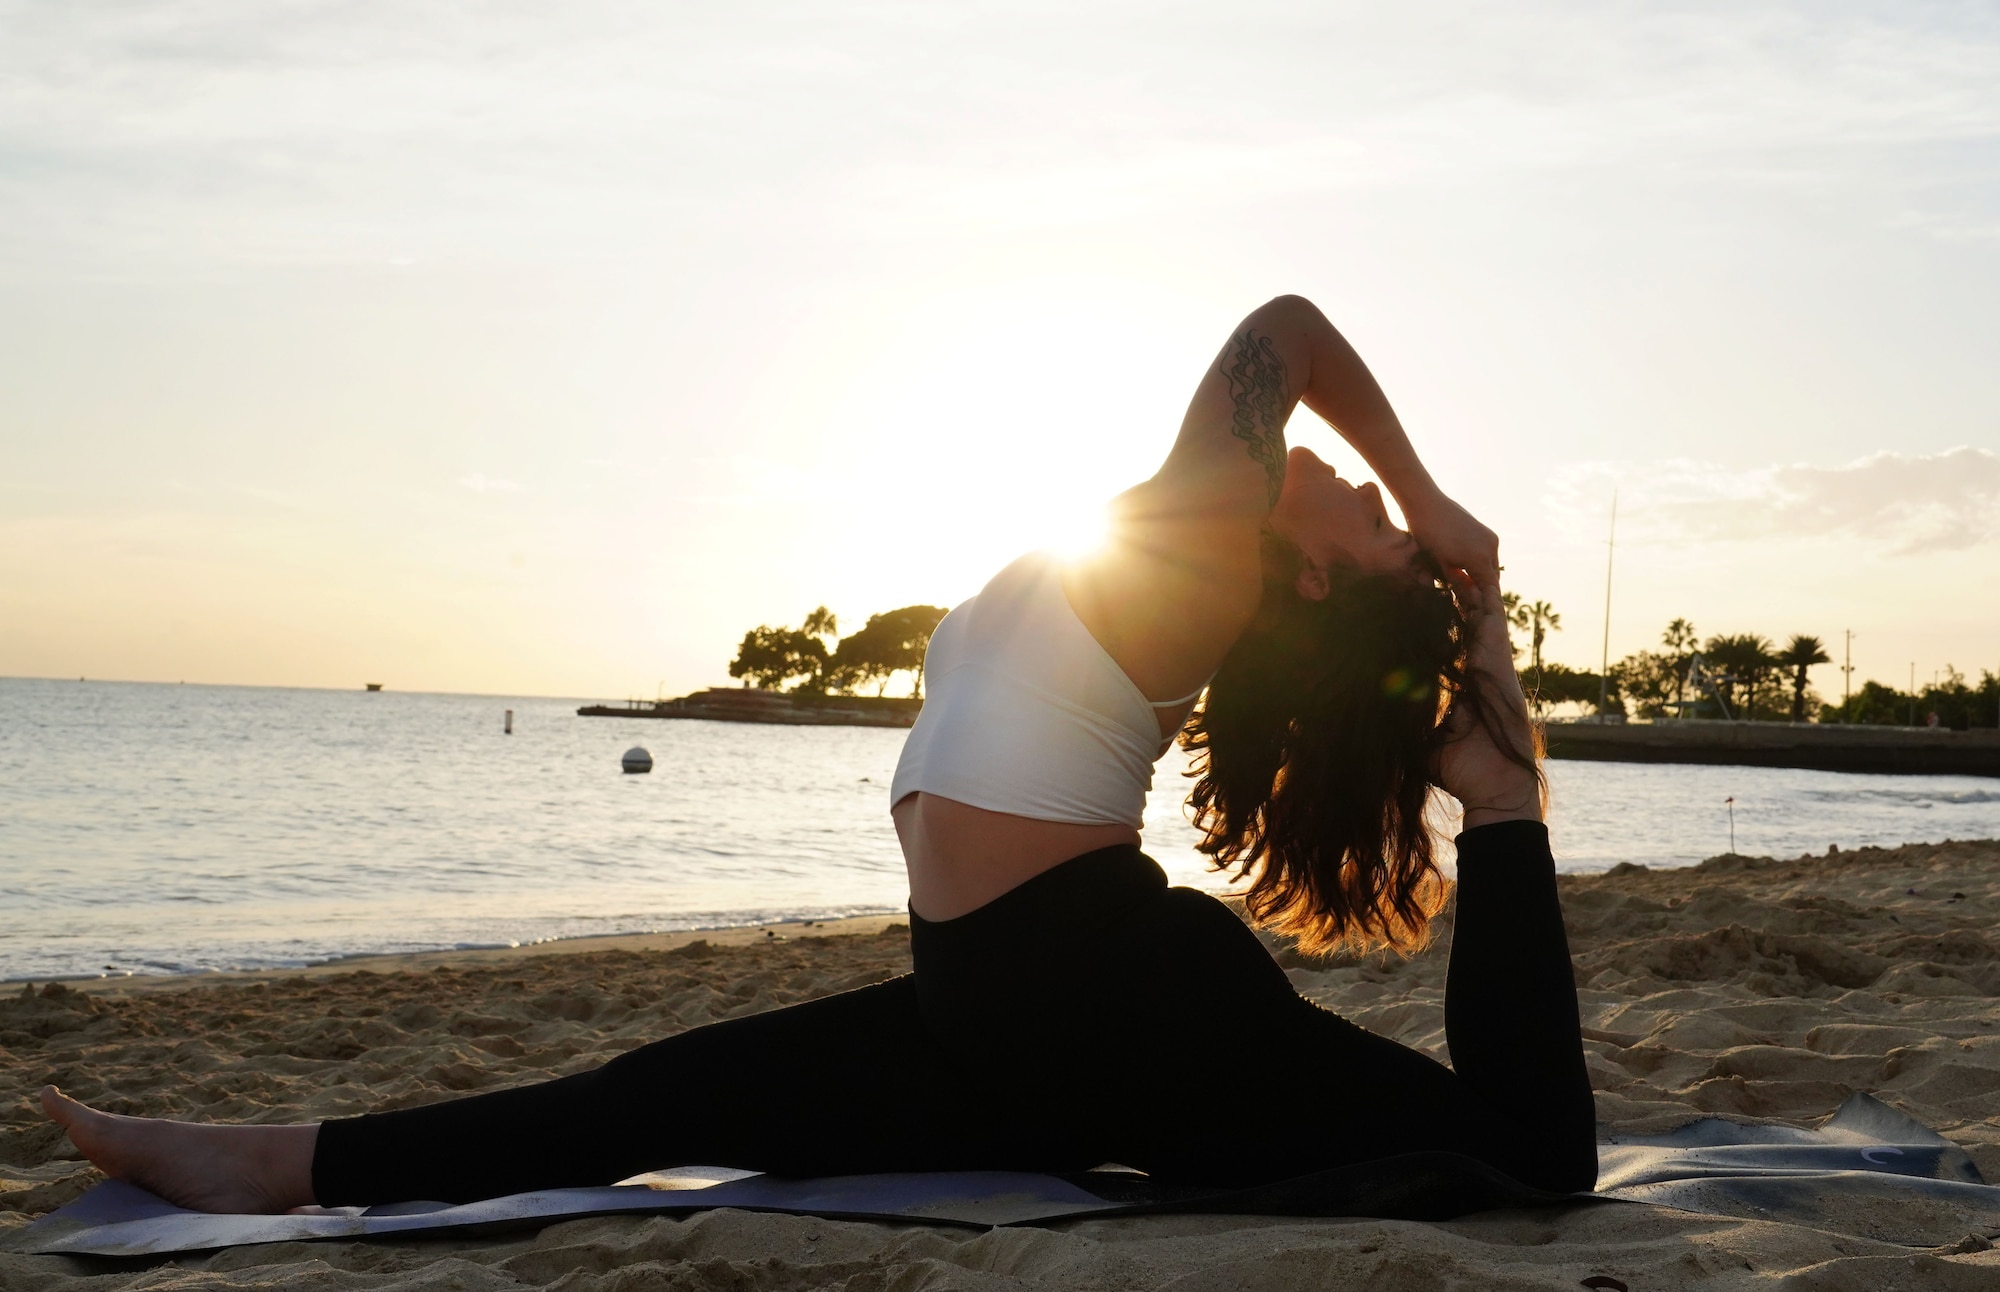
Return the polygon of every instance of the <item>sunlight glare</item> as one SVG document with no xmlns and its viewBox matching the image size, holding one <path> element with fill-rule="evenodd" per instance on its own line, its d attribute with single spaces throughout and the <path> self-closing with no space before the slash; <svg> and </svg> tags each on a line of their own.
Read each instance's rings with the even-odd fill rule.
<svg viewBox="0 0 2000 1292">
<path fill-rule="evenodd" d="M 1109 534 L 1108 509 L 1102 505 L 1069 507 L 1045 516 L 1037 538 L 1038 544 L 1067 561 L 1079 560 L 1096 552 L 1105 544 Z"/>
</svg>

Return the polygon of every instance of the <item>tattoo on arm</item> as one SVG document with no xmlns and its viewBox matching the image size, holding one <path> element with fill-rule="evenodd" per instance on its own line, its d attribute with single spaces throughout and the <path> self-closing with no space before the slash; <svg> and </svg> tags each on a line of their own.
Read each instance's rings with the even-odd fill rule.
<svg viewBox="0 0 2000 1292">
<path fill-rule="evenodd" d="M 1275 506 L 1286 474 L 1285 424 L 1288 419 L 1286 368 L 1271 339 L 1247 328 L 1232 339 L 1232 352 L 1224 362 L 1224 375 L 1228 381 L 1233 405 L 1231 434 L 1245 443 L 1247 455 L 1265 469 L 1270 502 Z"/>
</svg>

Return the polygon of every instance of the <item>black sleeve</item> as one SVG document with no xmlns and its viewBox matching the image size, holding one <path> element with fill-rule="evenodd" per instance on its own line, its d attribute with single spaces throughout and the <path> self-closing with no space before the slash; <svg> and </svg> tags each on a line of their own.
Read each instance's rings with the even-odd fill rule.
<svg viewBox="0 0 2000 1292">
<path fill-rule="evenodd" d="M 1454 1070 L 1487 1110 L 1519 1163 L 1515 1173 L 1551 1189 L 1584 1190 L 1593 1186 L 1596 1171 L 1594 1102 L 1582 1051 L 1578 1005 L 1546 826 L 1536 821 L 1507 821 L 1475 828 L 1459 835 L 1457 905 L 1445 1004 L 1446 1035 Z"/>
</svg>

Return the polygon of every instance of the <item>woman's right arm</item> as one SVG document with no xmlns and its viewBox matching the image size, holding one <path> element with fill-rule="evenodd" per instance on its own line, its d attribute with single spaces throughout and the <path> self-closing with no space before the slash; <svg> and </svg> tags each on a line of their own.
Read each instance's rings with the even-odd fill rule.
<svg viewBox="0 0 2000 1292">
<path fill-rule="evenodd" d="M 1385 396 L 1360 357 L 1318 309 L 1302 297 L 1281 295 L 1243 318 L 1199 382 L 1171 452 L 1155 476 L 1114 503 L 1112 540 L 1103 555 L 1076 568 L 1065 582 L 1079 617 L 1130 677 L 1150 696 L 1176 695 L 1201 685 L 1254 616 L 1261 593 L 1260 540 L 1265 521 L 1283 486 L 1287 459 L 1286 425 L 1300 401 L 1327 420 L 1377 473 L 1404 511 L 1419 541 L 1446 566 L 1463 569 L 1480 583 L 1497 582 L 1497 539 L 1437 489 Z"/>
<path fill-rule="evenodd" d="M 1363 459 L 1397 501 L 1419 542 L 1446 566 L 1463 570 L 1479 583 L 1497 583 L 1497 537 L 1439 491 L 1383 391 L 1360 356 L 1320 310 L 1303 297 L 1287 295 L 1265 303 L 1241 322 L 1197 389 L 1173 449 L 1157 480 L 1170 483 L 1174 493 L 1205 495 L 1212 504 L 1254 515 L 1259 525 L 1282 490 L 1286 458 L 1285 426 L 1295 405 L 1301 402 L 1331 425 Z"/>
<path fill-rule="evenodd" d="M 1262 508 L 1274 506 L 1283 483 L 1286 457 L 1285 424 L 1300 401 L 1333 425 L 1400 499 L 1434 487 L 1387 399 L 1357 353 L 1310 300 L 1289 294 L 1267 302 L 1242 320 L 1198 386 L 1162 475 L 1177 475 L 1191 468 L 1223 474 L 1216 482 L 1240 491 L 1253 481 L 1263 485 Z"/>
</svg>

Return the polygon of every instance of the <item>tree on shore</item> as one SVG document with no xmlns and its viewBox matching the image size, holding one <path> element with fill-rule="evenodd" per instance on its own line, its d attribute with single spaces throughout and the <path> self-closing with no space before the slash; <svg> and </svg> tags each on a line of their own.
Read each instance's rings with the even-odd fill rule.
<svg viewBox="0 0 2000 1292">
<path fill-rule="evenodd" d="M 1548 602 L 1538 600 L 1528 605 L 1516 608 L 1517 626 L 1530 631 L 1530 651 L 1531 667 L 1539 673 L 1543 667 L 1543 646 L 1549 632 L 1561 630 L 1561 617 Z"/>
<path fill-rule="evenodd" d="M 1917 706 L 1917 696 L 1869 679 L 1848 698 L 1845 707 L 1829 705 L 1822 707 L 1821 721 L 1836 721 L 1861 725 L 1879 725 L 1898 726 L 1907 725 Z"/>
<path fill-rule="evenodd" d="M 1635 704 L 1638 717 L 1688 716 L 1760 718 L 1870 725 L 1921 725 L 1935 712 L 1939 725 L 1956 730 L 2000 727 L 2000 675 L 1986 670 L 1976 688 L 1950 663 L 1931 684 L 1911 693 L 1874 681 L 1866 681 L 1841 705 L 1821 702 L 1809 682 L 1809 669 L 1831 662 L 1821 637 L 1793 633 L 1783 649 L 1774 651 L 1769 640 L 1757 634 L 1712 635 L 1701 649 L 1706 679 L 1720 705 L 1706 711 L 1699 694 L 1684 701 L 1689 667 L 1696 644 L 1695 629 L 1686 619 L 1676 617 L 1661 636 L 1664 652 L 1635 651 L 1610 669 L 1611 684 Z M 1561 703 L 1578 686 L 1577 679 L 1593 676 L 1546 664 L 1539 697 L 1546 703 Z M 1781 671 L 1789 690 L 1789 703 L 1766 693 L 1766 684 Z M 1509 622 L 1526 623 L 1526 610 Z"/>
<path fill-rule="evenodd" d="M 1621 680 L 1614 668 L 1606 686 L 1600 687 L 1601 675 L 1592 671 L 1575 669 L 1553 662 L 1547 662 L 1536 675 L 1528 695 L 1538 714 L 1554 704 L 1575 703 L 1603 713 L 1624 713 L 1624 703 Z M 1601 710 L 1598 704 L 1601 689 L 1605 695 L 1605 704 Z"/>
<path fill-rule="evenodd" d="M 837 619 L 823 604 L 807 614 L 801 629 L 760 625 L 746 633 L 728 670 L 731 678 L 747 679 L 759 689 L 783 690 L 786 683 L 799 678 L 802 690 L 822 689 L 830 654 L 824 640 L 837 632 Z"/>
<path fill-rule="evenodd" d="M 1548 631 L 1560 629 L 1560 617 L 1548 602 L 1539 600 L 1524 605 L 1517 594 L 1503 594 L 1503 612 L 1510 627 L 1530 633 L 1530 675 L 1523 680 L 1525 694 L 1538 717 L 1552 701 L 1544 698 L 1542 650 Z M 1510 648 L 1515 659 L 1519 658 L 1520 648 L 1513 643 L 1510 631 Z"/>
<path fill-rule="evenodd" d="M 1686 701 L 1687 674 L 1697 643 L 1695 629 L 1688 619 L 1677 617 L 1667 625 L 1660 638 L 1663 651 L 1639 650 L 1625 657 L 1610 667 L 1611 686 L 1636 705 L 1637 716 L 1650 719 L 1685 715 L 1689 706 Z"/>
<path fill-rule="evenodd" d="M 1778 665 L 1768 639 L 1758 634 L 1737 634 L 1711 636 L 1704 647 L 1704 662 L 1734 717 L 1747 719 L 1757 717 L 1757 702 L 1763 683 Z"/>
<path fill-rule="evenodd" d="M 759 689 L 782 690 L 792 679 L 801 679 L 809 684 L 820 676 L 827 659 L 826 648 L 819 638 L 798 629 L 761 625 L 746 633 L 728 670 L 732 678 L 747 679 Z"/>
<path fill-rule="evenodd" d="M 729 677 L 748 680 L 759 689 L 782 690 L 796 680 L 798 691 L 848 694 L 873 681 L 880 696 L 896 673 L 909 672 L 915 675 L 913 694 L 921 698 L 923 665 L 930 637 L 946 611 L 937 606 L 913 605 L 871 616 L 863 627 L 829 649 L 826 639 L 835 637 L 839 621 L 824 605 L 812 610 L 799 628 L 760 625 L 746 633 L 729 668 Z"/>
<path fill-rule="evenodd" d="M 885 691 L 889 679 L 899 672 L 914 673 L 913 695 L 921 699 L 924 661 L 930 637 L 947 610 L 940 606 L 914 605 L 871 616 L 862 629 L 840 641 L 830 661 L 828 672 L 830 688 L 848 693 L 872 680 L 878 683 L 878 695 Z"/>
<path fill-rule="evenodd" d="M 1678 693 L 1684 681 L 1684 671 L 1671 656 L 1643 650 L 1628 655 L 1612 665 L 1610 672 L 1613 684 L 1620 696 L 1635 702 L 1638 717 L 1655 718 L 1666 716 L 1671 705 L 1677 713 Z"/>
<path fill-rule="evenodd" d="M 1694 626 L 1685 617 L 1675 617 L 1667 626 L 1662 635 L 1661 641 L 1666 650 L 1666 659 L 1673 674 L 1674 713 L 1678 716 L 1685 716 L 1685 692 L 1687 672 L 1698 642 L 1698 637 Z"/>
<path fill-rule="evenodd" d="M 1942 678 L 1911 693 L 1874 681 L 1867 681 L 1848 700 L 1845 706 L 1824 703 L 1820 710 L 1820 721 L 1895 726 L 1926 723 L 1930 714 L 1937 713 L 1939 725 L 1954 730 L 1991 729 L 2000 724 L 2000 675 L 1983 670 L 1978 686 L 1971 686 L 1963 673 L 1947 663 Z"/>
<path fill-rule="evenodd" d="M 1791 722 L 1805 722 L 1807 704 L 1808 674 L 1810 667 L 1831 662 L 1822 641 L 1815 636 L 1794 633 L 1785 649 L 1776 656 L 1777 663 L 1792 672 L 1792 685 Z"/>
</svg>

